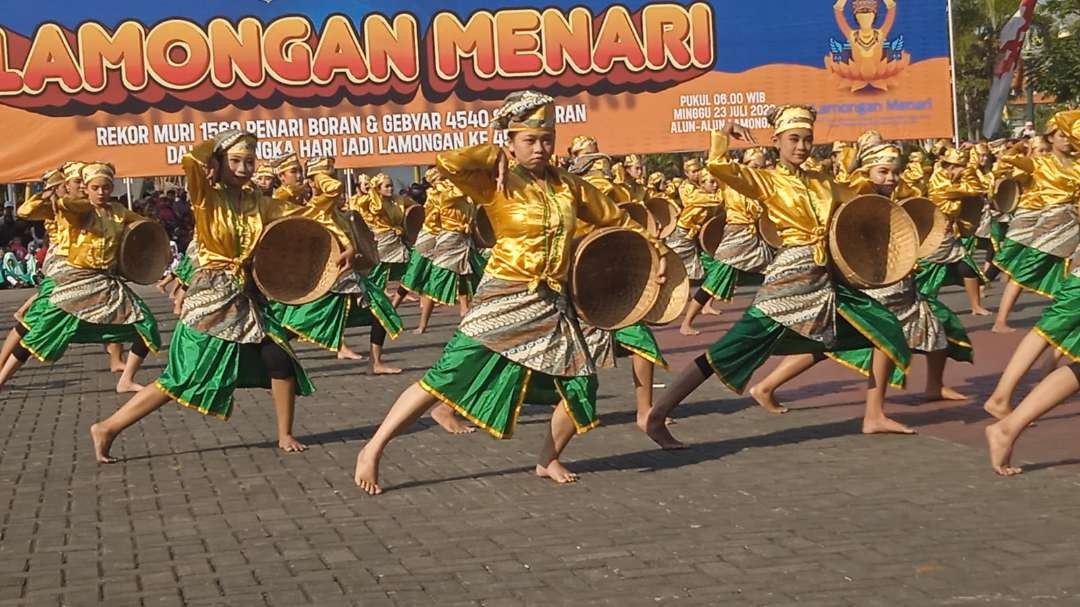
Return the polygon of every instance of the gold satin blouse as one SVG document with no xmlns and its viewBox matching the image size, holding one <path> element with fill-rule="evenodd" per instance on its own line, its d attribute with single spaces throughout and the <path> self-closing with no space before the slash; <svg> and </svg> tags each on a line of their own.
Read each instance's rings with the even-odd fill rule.
<svg viewBox="0 0 1080 607">
<path fill-rule="evenodd" d="M 207 175 L 207 168 L 215 143 L 211 140 L 198 145 L 181 160 L 187 179 L 187 187 L 195 224 L 195 239 L 198 244 L 197 255 L 200 267 L 238 272 L 243 264 L 248 261 L 265 225 L 286 214 L 284 204 L 249 187 L 229 190 L 220 184 L 211 183 Z"/>
<path fill-rule="evenodd" d="M 742 165 L 727 158 L 730 139 L 726 134 L 714 131 L 706 168 L 717 180 L 745 196 L 761 202 L 772 221 L 776 225 L 784 247 L 813 246 L 815 262 L 823 266 L 828 262 L 827 237 L 832 212 L 842 203 L 860 192 L 837 182 L 826 171 L 794 169 L 781 165 L 774 169 L 756 169 Z"/>
<path fill-rule="evenodd" d="M 737 224 L 755 226 L 765 210 L 759 201 L 745 196 L 734 189 L 729 187 L 723 187 L 722 191 L 726 221 L 729 224 Z"/>
<path fill-rule="evenodd" d="M 597 189 L 584 180 L 556 167 L 548 167 L 543 178 L 538 178 L 519 166 L 509 169 L 505 181 L 506 194 L 496 191 L 496 166 L 500 150 L 490 143 L 440 153 L 436 160 L 439 170 L 467 196 L 484 208 L 498 238 L 485 272 L 503 280 L 526 283 L 531 291 L 544 284 L 554 291 L 563 292 L 569 275 L 574 232 L 578 218 L 594 227 L 621 226 L 641 234 L 662 251 L 666 250 Z"/>
<path fill-rule="evenodd" d="M 467 234 L 471 233 L 473 218 L 475 214 L 474 206 L 467 196 L 454 184 L 447 182 L 441 189 L 439 200 L 439 218 L 441 230 L 446 231 Z"/>
<path fill-rule="evenodd" d="M 985 194 L 985 189 L 973 170 L 969 168 L 957 183 L 952 181 L 944 170 L 937 168 L 930 178 L 926 195 L 950 220 L 955 220 L 959 214 L 961 201 L 966 198 Z"/>
<path fill-rule="evenodd" d="M 102 206 L 94 206 L 87 198 L 65 198 L 57 201 L 56 206 L 58 223 L 62 226 L 66 226 L 69 234 L 68 262 L 75 267 L 100 270 L 109 270 L 114 267 L 122 238 L 126 225 L 147 219 L 116 202 L 110 202 Z"/>
<path fill-rule="evenodd" d="M 1080 199 L 1080 164 L 1075 159 L 1067 168 L 1052 154 L 1036 157 L 1009 154 L 1001 157 L 1001 161 L 1031 176 L 1031 181 L 1023 191 L 1018 205 L 1020 209 L 1037 210 L 1060 204 L 1076 204 Z"/>
<path fill-rule="evenodd" d="M 360 206 L 356 209 L 373 232 L 378 233 L 392 230 L 399 234 L 403 233 L 404 207 L 399 199 L 392 197 L 385 197 L 373 188 L 368 194 L 358 201 Z"/>
<path fill-rule="evenodd" d="M 69 234 L 67 229 L 61 229 L 60 223 L 57 221 L 52 201 L 47 201 L 42 198 L 41 193 L 36 193 L 24 201 L 17 209 L 17 216 L 30 221 L 42 221 L 49 239 L 49 248 L 53 255 L 67 256 L 69 252 L 70 242 Z"/>
<path fill-rule="evenodd" d="M 697 187 L 692 187 L 683 193 L 683 205 L 677 220 L 677 226 L 687 231 L 689 237 L 693 238 L 706 222 L 718 214 L 723 209 L 724 199 L 721 190 L 710 194 Z"/>
</svg>

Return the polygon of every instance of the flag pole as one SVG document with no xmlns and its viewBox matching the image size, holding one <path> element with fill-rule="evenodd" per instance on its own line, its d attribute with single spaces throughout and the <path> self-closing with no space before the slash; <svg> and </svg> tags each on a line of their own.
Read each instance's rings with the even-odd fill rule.
<svg viewBox="0 0 1080 607">
<path fill-rule="evenodd" d="M 960 129 L 957 93 L 956 64 L 954 18 L 952 0 L 947 0 L 947 9 L 949 32 L 950 66 L 950 72 L 952 95 L 953 143 L 958 146 L 960 141 L 959 130 Z"/>
</svg>

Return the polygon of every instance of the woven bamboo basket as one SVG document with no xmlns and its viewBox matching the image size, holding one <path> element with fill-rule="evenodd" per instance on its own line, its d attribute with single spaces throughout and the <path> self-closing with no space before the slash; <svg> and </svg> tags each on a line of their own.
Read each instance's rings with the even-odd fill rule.
<svg viewBox="0 0 1080 607">
<path fill-rule="evenodd" d="M 414 245 L 419 235 L 423 225 L 424 219 L 424 207 L 418 204 L 414 204 L 407 207 L 404 212 L 404 233 L 402 237 L 405 243 L 410 246 Z"/>
<path fill-rule="evenodd" d="M 1019 203 L 1021 195 L 1021 188 L 1019 182 L 1013 179 L 1005 178 L 998 181 L 995 185 L 994 191 L 990 202 L 999 213 L 1010 213 L 1016 210 Z"/>
<path fill-rule="evenodd" d="M 985 197 L 979 196 L 970 196 L 961 200 L 959 211 L 956 221 L 961 237 L 969 237 L 974 235 L 981 221 L 983 209 L 989 202 Z"/>
<path fill-rule="evenodd" d="M 722 240 L 726 223 L 726 219 L 722 214 L 707 221 L 702 227 L 698 234 L 698 242 L 704 252 L 710 256 L 714 255 Z"/>
<path fill-rule="evenodd" d="M 489 249 L 494 247 L 497 241 L 495 232 L 487 213 L 483 207 L 477 206 L 474 218 L 474 225 L 472 235 L 475 245 L 480 249 Z"/>
<path fill-rule="evenodd" d="M 169 237 L 164 227 L 156 222 L 142 219 L 127 226 L 122 236 L 118 256 L 118 273 L 128 281 L 138 284 L 153 284 L 162 278 L 172 258 Z"/>
<path fill-rule="evenodd" d="M 783 244 L 777 227 L 766 212 L 762 214 L 758 221 L 758 230 L 759 234 L 766 244 L 775 249 L 781 249 Z"/>
<path fill-rule="evenodd" d="M 592 232 L 580 240 L 575 247 L 571 284 L 574 305 L 581 320 L 595 327 L 607 330 L 616 330 L 642 321 L 656 303 L 661 288 L 654 278 L 658 270 L 659 254 L 646 238 L 636 232 L 616 227 L 606 227 Z"/>
<path fill-rule="evenodd" d="M 652 215 L 656 222 L 658 227 L 658 238 L 665 239 L 674 231 L 677 226 L 678 209 L 674 203 L 668 199 L 656 197 L 647 199 L 644 204 Z"/>
<path fill-rule="evenodd" d="M 681 316 L 690 297 L 690 286 L 686 268 L 678 254 L 670 250 L 664 255 L 666 280 L 660 287 L 660 291 L 656 303 L 644 318 L 645 322 L 654 325 L 665 325 L 676 320 Z"/>
<path fill-rule="evenodd" d="M 353 269 L 364 275 L 379 263 L 378 247 L 373 233 L 368 225 L 363 220 L 360 214 L 351 210 L 346 216 L 348 223 L 351 237 L 356 251 L 353 260 Z"/>
<path fill-rule="evenodd" d="M 861 288 L 873 288 L 886 286 L 900 281 L 912 271 L 918 259 L 918 231 L 909 214 L 902 208 L 887 198 L 875 194 L 857 197 L 841 205 L 834 213 L 829 232 L 829 245 L 835 267 L 849 284 Z"/>
<path fill-rule="evenodd" d="M 900 206 L 908 213 L 915 225 L 919 236 L 918 257 L 922 258 L 933 254 L 940 246 L 945 237 L 948 226 L 948 221 L 945 215 L 929 199 L 922 197 L 911 197 L 900 202 Z"/>
<path fill-rule="evenodd" d="M 630 202 L 621 204 L 618 207 L 628 214 L 632 220 L 633 220 L 653 236 L 659 236 L 659 231 L 658 226 L 656 221 L 648 210 L 643 204 Z"/>
<path fill-rule="evenodd" d="M 291 305 L 298 305 L 311 302 L 326 294 L 335 283 L 339 274 L 337 263 L 342 251 L 335 237 L 316 221 L 301 217 L 286 217 L 274 221 L 265 227 L 253 254 L 252 272 L 255 283 L 267 298 Z"/>
</svg>

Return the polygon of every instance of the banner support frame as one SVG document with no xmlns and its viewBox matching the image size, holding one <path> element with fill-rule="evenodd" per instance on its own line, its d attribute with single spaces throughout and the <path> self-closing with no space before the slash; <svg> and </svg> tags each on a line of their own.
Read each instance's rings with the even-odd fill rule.
<svg viewBox="0 0 1080 607">
<path fill-rule="evenodd" d="M 949 32 L 950 77 L 952 97 L 953 133 L 953 141 L 954 145 L 959 146 L 960 142 L 960 133 L 956 68 L 955 36 L 953 2 L 952 0 L 947 0 L 947 12 Z"/>
</svg>

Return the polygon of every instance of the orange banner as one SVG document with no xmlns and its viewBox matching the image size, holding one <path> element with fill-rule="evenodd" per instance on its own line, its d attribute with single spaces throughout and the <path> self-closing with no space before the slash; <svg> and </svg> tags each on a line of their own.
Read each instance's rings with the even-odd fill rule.
<svg viewBox="0 0 1080 607">
<path fill-rule="evenodd" d="M 531 87 L 556 95 L 560 138 L 586 133 L 600 138 L 603 151 L 613 154 L 701 150 L 707 145 L 707 132 L 735 119 L 767 136 L 765 113 L 773 103 L 811 103 L 819 109 L 818 140 L 852 139 L 871 126 L 894 139 L 949 136 L 952 131 L 952 99 L 943 12 L 933 19 L 925 13 L 944 0 L 899 0 L 889 3 L 861 0 L 860 8 L 806 2 L 791 11 L 807 15 L 804 25 L 776 23 L 774 14 L 756 30 L 740 27 L 764 16 L 762 7 L 738 8 L 730 18 L 715 14 L 710 3 L 647 3 L 633 12 L 621 5 L 575 6 L 571 8 L 478 10 L 464 15 L 437 9 L 419 18 L 410 13 L 347 15 L 330 12 L 317 22 L 310 16 L 275 12 L 260 16 L 150 19 L 83 20 L 71 26 L 50 22 L 19 26 L 33 17 L 16 15 L 0 27 L 0 121 L 9 139 L 0 149 L 0 182 L 28 181 L 70 159 L 113 161 L 122 177 L 177 175 L 181 156 L 195 144 L 226 128 L 244 128 L 260 136 L 258 155 L 266 160 L 293 151 L 303 157 L 331 155 L 342 168 L 430 164 L 438 151 L 486 141 L 491 113 L 508 91 Z M 741 49 L 729 36 L 739 28 L 766 47 Z M 809 37 L 788 50 L 768 46 L 771 37 L 786 45 L 794 31 Z M 820 34 L 805 32 L 806 25 L 820 24 Z"/>
</svg>

